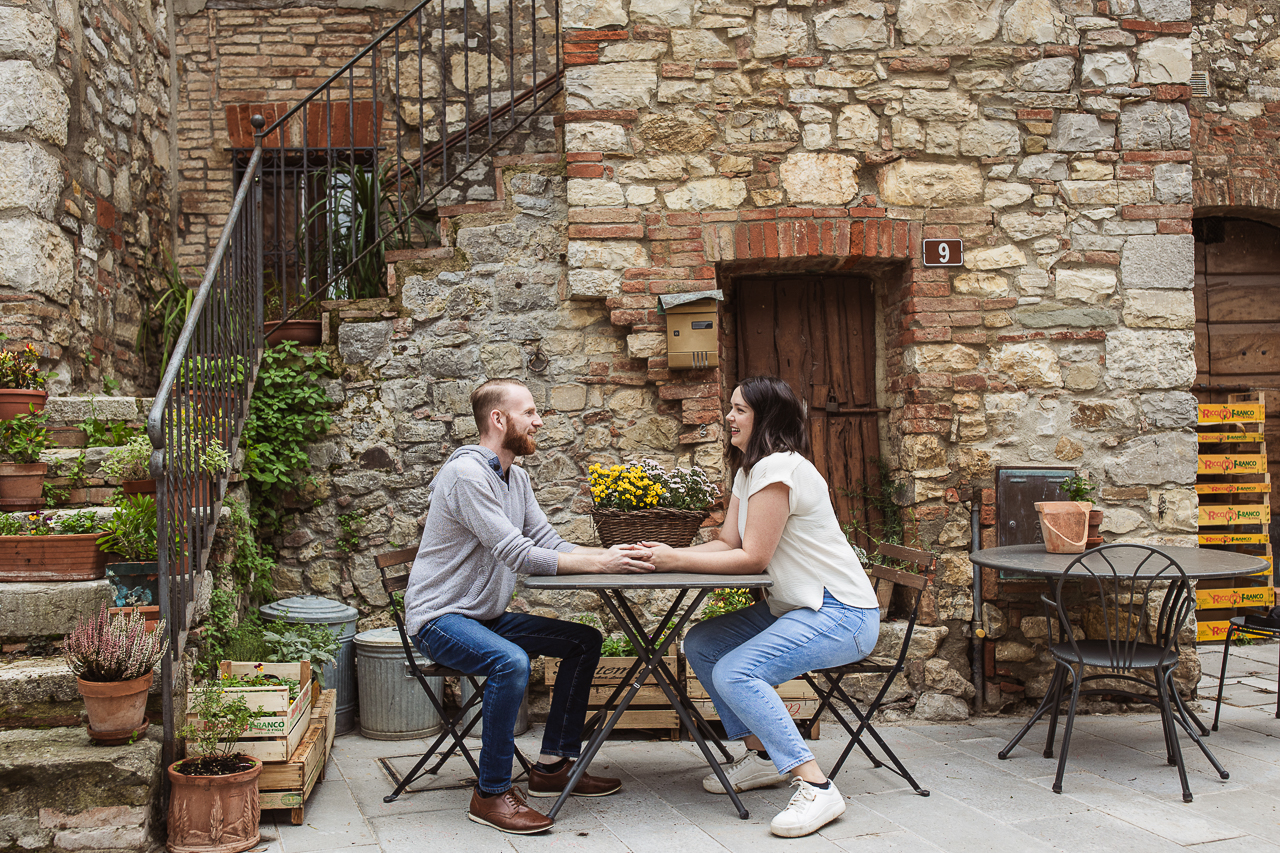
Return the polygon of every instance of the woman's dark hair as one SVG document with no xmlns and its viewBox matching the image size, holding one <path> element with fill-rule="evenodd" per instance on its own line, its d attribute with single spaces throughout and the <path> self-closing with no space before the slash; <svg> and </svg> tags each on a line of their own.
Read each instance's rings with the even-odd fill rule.
<svg viewBox="0 0 1280 853">
<path fill-rule="evenodd" d="M 731 467 L 749 472 L 756 463 L 770 454 L 789 451 L 808 456 L 810 448 L 807 426 L 807 408 L 786 382 L 775 376 L 753 376 L 742 380 L 738 386 L 746 403 L 753 411 L 753 428 L 745 452 L 729 444 L 727 454 Z"/>
</svg>

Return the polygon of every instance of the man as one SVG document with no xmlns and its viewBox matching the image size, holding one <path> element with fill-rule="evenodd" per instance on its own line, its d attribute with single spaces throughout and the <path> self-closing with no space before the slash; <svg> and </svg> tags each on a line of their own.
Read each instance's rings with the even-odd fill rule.
<svg viewBox="0 0 1280 853">
<path fill-rule="evenodd" d="M 528 474 L 513 461 L 536 450 L 534 435 L 542 423 L 530 391 L 518 380 L 502 379 L 485 381 L 470 397 L 480 443 L 457 449 L 431 483 L 432 498 L 423 536 L 406 591 L 406 623 L 422 653 L 442 665 L 486 677 L 479 775 L 467 817 L 509 833 L 527 834 L 549 829 L 554 821 L 529 807 L 511 784 L 515 720 L 528 683 L 530 655 L 561 658 L 539 761 L 530 773 L 529 792 L 531 796 L 557 797 L 565 787 L 573 759 L 579 755 L 591 681 L 600 656 L 601 634 L 592 627 L 532 615 L 506 612 L 519 573 L 536 575 L 652 571 L 645 549 L 601 549 L 572 545 L 557 535 L 535 500 Z M 621 790 L 621 780 L 583 775 L 573 792 L 580 796 L 605 796 Z"/>
</svg>

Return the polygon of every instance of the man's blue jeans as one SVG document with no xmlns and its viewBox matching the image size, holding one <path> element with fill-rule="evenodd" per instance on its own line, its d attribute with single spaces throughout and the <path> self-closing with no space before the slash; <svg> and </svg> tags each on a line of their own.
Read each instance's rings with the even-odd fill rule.
<svg viewBox="0 0 1280 853">
<path fill-rule="evenodd" d="M 451 613 L 428 622 L 414 640 L 420 651 L 433 661 L 462 672 L 485 677 L 478 787 L 486 793 L 502 793 L 510 788 L 516 719 L 530 677 L 530 656 L 558 657 L 562 662 L 556 678 L 542 746 L 542 753 L 574 758 L 579 755 L 592 678 L 599 661 L 602 639 L 600 632 L 589 626 L 527 614 L 505 613 L 495 619 L 481 621 Z"/>
</svg>

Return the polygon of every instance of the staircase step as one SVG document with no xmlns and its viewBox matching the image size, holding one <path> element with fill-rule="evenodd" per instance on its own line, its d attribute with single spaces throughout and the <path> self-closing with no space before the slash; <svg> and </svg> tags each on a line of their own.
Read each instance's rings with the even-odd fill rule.
<svg viewBox="0 0 1280 853">
<path fill-rule="evenodd" d="M 153 725 L 145 738 L 125 746 L 93 746 L 83 728 L 0 731 L 0 814 L 0 848 L 39 851 L 97 851 L 103 853 L 152 850 L 150 817 L 162 780 L 160 728 Z"/>
<path fill-rule="evenodd" d="M 140 424 L 144 423 L 154 399 L 149 397 L 53 396 L 47 399 L 45 409 L 48 414 L 48 424 L 53 425 L 75 426 L 92 418 L 105 422 L 130 422 Z"/>
<path fill-rule="evenodd" d="M 77 679 L 61 656 L 37 658 L 26 658 L 0 662 L 0 729 L 48 727 L 55 726 L 77 726 L 81 724 L 81 713 L 84 707 L 76 686 Z"/>
<path fill-rule="evenodd" d="M 7 643 L 21 643 L 32 639 L 64 636 L 72 630 L 80 618 L 96 616 L 103 603 L 113 604 L 114 596 L 110 583 L 106 578 L 92 581 L 0 583 L 0 639 Z"/>
</svg>

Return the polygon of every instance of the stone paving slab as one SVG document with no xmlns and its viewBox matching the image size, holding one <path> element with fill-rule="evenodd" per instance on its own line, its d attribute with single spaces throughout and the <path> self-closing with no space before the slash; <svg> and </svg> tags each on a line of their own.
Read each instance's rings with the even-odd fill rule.
<svg viewBox="0 0 1280 853">
<path fill-rule="evenodd" d="M 554 831 L 540 836 L 508 836 L 465 819 L 470 771 L 461 759 L 451 759 L 438 778 L 418 782 L 395 803 L 381 802 L 394 783 L 379 759 L 386 758 L 398 772 L 406 772 L 429 741 L 371 741 L 354 734 L 337 738 L 324 781 L 307 804 L 305 825 L 290 826 L 287 811 L 264 814 L 262 853 L 673 853 L 844 853 L 931 853 L 1027 853 L 1088 850 L 1121 853 L 1280 853 L 1280 721 L 1273 719 L 1274 703 L 1254 704 L 1245 678 L 1275 678 L 1275 645 L 1234 648 L 1227 678 L 1235 683 L 1223 706 L 1221 729 L 1206 740 L 1232 776 L 1222 781 L 1188 737 L 1180 739 L 1195 801 L 1183 804 L 1176 769 L 1167 765 L 1159 717 L 1152 713 L 1081 716 L 1077 719 L 1061 796 L 1050 790 L 1058 761 L 1042 758 L 1047 723 L 1039 723 L 1005 762 L 996 753 L 1025 721 L 1010 717 L 979 718 L 967 723 L 932 725 L 882 725 L 879 730 L 931 796 L 920 798 L 898 777 L 854 752 L 836 781 L 848 804 L 846 815 L 806 839 L 778 839 L 769 834 L 768 823 L 792 793 L 785 783 L 741 795 L 751 817 L 740 821 L 727 797 L 707 794 L 700 787 L 707 765 L 692 743 L 616 738 L 596 758 L 595 772 L 623 777 L 625 791 L 611 798 L 571 800 L 561 812 Z M 1207 654 L 1198 713 L 1211 721 L 1218 662 Z M 820 763 L 829 768 L 845 743 L 832 729 L 811 747 Z M 542 728 L 536 726 L 516 742 L 528 756 L 538 752 Z M 532 800 L 545 812 L 552 800 Z"/>
</svg>

